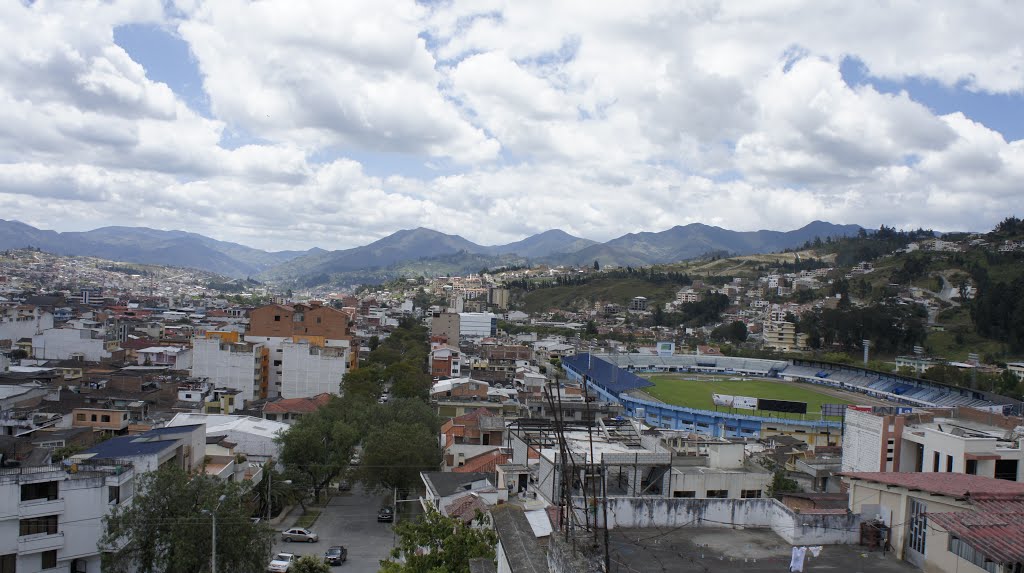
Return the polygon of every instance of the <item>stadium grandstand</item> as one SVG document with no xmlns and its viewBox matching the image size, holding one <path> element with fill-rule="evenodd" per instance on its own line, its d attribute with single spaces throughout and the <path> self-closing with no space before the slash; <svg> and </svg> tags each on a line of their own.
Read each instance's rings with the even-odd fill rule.
<svg viewBox="0 0 1024 573">
<path fill-rule="evenodd" d="M 677 354 L 668 356 L 632 353 L 584 354 L 563 358 L 563 363 L 571 365 L 576 372 L 582 373 L 613 395 L 650 386 L 650 382 L 634 373 L 662 373 L 683 372 L 768 377 L 828 386 L 862 394 L 896 403 L 922 407 L 941 407 L 964 406 L 979 408 L 1016 404 L 1013 400 L 991 393 L 945 385 L 936 382 L 870 370 L 848 365 L 797 359 L 787 361 L 710 355 Z"/>
</svg>

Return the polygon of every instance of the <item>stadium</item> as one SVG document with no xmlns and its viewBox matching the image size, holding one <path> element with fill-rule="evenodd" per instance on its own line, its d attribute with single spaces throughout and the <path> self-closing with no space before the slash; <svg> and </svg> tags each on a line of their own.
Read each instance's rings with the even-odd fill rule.
<svg viewBox="0 0 1024 573">
<path fill-rule="evenodd" d="M 823 415 L 821 405 L 861 403 L 899 407 L 942 407 L 963 406 L 998 410 L 1017 403 L 999 395 L 845 365 L 797 359 L 787 361 L 704 355 L 582 354 L 563 358 L 562 363 L 571 379 L 583 382 L 603 399 L 621 403 L 628 415 L 644 419 L 651 426 L 729 437 L 764 437 L 772 435 L 794 435 L 813 445 L 837 444 L 842 426 L 841 418 Z M 715 393 L 773 403 L 771 409 L 715 407 Z M 842 406 L 829 406 L 827 413 L 840 413 Z M 792 408 L 786 402 L 803 405 Z"/>
</svg>

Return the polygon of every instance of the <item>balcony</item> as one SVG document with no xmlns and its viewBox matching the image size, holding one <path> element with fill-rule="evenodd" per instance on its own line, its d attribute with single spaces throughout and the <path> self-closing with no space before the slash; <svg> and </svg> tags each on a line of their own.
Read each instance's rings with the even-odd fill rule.
<svg viewBox="0 0 1024 573">
<path fill-rule="evenodd" d="M 59 532 L 55 534 L 37 534 L 18 537 L 18 554 L 35 553 L 52 550 L 58 550 L 64 548 L 64 532 Z"/>
<path fill-rule="evenodd" d="M 32 518 L 41 516 L 63 514 L 65 507 L 65 502 L 63 498 L 53 499 L 55 500 L 41 499 L 24 501 L 20 502 L 18 512 L 20 518 Z"/>
</svg>

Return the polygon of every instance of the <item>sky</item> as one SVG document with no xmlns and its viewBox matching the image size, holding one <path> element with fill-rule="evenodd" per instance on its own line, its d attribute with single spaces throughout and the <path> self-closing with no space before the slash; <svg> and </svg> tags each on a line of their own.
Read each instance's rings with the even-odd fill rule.
<svg viewBox="0 0 1024 573">
<path fill-rule="evenodd" d="M 401 230 L 424 226 L 484 244 L 505 244 L 555 227 L 599 242 L 630 233 L 701 222 L 735 230 L 796 229 L 814 220 L 941 230 L 987 230 L 1024 206 L 1024 2 L 782 0 L 768 1 L 637 0 L 628 2 L 315 0 L 26 0 L 0 3 L 0 217 L 65 232 L 120 224 L 191 231 L 268 250 L 354 247 Z"/>
</svg>

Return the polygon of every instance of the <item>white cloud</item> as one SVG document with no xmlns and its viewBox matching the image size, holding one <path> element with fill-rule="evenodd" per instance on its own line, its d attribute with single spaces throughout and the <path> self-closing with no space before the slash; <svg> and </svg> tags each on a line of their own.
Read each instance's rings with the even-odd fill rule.
<svg viewBox="0 0 1024 573">
<path fill-rule="evenodd" d="M 839 71 L 843 58 L 858 58 L 871 75 L 893 79 L 917 78 L 962 96 L 964 90 L 1022 96 L 1024 63 L 1015 23 L 1024 20 L 1024 5 L 892 2 L 883 9 L 836 1 L 682 2 L 663 0 L 595 5 L 587 2 L 455 1 L 444 3 L 180 0 L 169 10 L 159 0 L 130 2 L 8 3 L 0 5 L 0 214 L 48 228 L 83 229 L 114 223 L 179 228 L 267 248 L 348 247 L 366 243 L 402 228 L 425 226 L 495 245 L 554 227 L 598 240 L 697 221 L 740 230 L 796 228 L 815 218 L 842 223 L 982 229 L 1005 217 L 1022 197 L 1018 184 L 1024 174 L 1024 141 L 1013 141 L 962 113 L 938 115 L 905 93 L 885 94 L 868 85 L 848 86 Z M 163 26 L 188 42 L 202 77 L 211 113 L 206 118 L 113 42 L 115 27 L 140 22 Z M 409 165 L 437 167 L 439 176 L 426 176 Z"/>
</svg>

